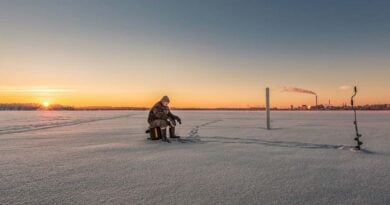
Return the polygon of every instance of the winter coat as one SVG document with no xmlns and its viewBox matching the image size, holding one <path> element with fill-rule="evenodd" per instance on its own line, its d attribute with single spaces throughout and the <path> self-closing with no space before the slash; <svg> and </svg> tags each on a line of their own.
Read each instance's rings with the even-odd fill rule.
<svg viewBox="0 0 390 205">
<path fill-rule="evenodd" d="M 154 105 L 149 112 L 148 121 L 150 123 L 153 121 L 158 119 L 163 120 L 168 120 L 169 118 L 174 119 L 177 117 L 171 113 L 169 107 L 163 105 L 162 101 L 160 101 Z"/>
</svg>

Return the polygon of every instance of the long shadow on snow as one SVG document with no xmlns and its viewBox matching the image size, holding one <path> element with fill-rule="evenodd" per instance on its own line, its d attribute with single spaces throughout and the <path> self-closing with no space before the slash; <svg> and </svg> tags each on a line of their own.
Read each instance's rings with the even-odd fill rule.
<svg viewBox="0 0 390 205">
<path fill-rule="evenodd" d="M 246 138 L 239 138 L 221 137 L 215 136 L 217 137 L 206 137 L 202 136 L 201 139 L 206 139 L 201 141 L 204 143 L 213 142 L 232 144 L 256 144 L 268 146 L 283 147 L 301 148 L 310 149 L 333 149 L 346 150 L 350 150 L 354 148 L 354 146 L 341 145 L 323 144 L 308 143 L 292 141 L 277 141 L 265 140 L 249 138 L 245 139 Z M 361 152 L 369 154 L 375 154 L 374 152 L 367 150 L 363 149 L 357 152 Z M 211 140 L 206 140 L 209 139 Z"/>
</svg>

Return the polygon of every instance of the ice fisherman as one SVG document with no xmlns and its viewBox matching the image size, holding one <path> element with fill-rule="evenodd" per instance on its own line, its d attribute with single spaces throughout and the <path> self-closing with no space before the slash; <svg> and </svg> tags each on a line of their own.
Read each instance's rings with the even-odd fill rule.
<svg viewBox="0 0 390 205">
<path fill-rule="evenodd" d="M 163 141 L 170 142 L 170 141 L 167 137 L 166 129 L 169 128 L 169 137 L 172 138 L 181 138 L 175 134 L 175 132 L 176 120 L 180 125 L 181 123 L 181 119 L 177 116 L 171 113 L 170 109 L 169 109 L 168 105 L 170 102 L 170 100 L 168 96 L 163 96 L 161 100 L 154 105 L 149 112 L 148 121 L 150 128 L 145 132 L 150 133 L 150 139 L 155 140 L 157 140 L 162 139 Z"/>
</svg>

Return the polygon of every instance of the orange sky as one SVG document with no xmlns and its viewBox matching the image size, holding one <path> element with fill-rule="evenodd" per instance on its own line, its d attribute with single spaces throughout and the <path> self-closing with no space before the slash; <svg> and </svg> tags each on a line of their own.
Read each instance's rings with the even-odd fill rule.
<svg viewBox="0 0 390 205">
<path fill-rule="evenodd" d="M 148 57 L 143 53 L 133 53 L 130 48 L 125 52 L 118 52 L 115 59 L 111 53 L 100 51 L 91 51 L 86 55 L 76 52 L 68 51 L 64 53 L 55 48 L 44 47 L 44 49 L 10 49 L 6 55 L 2 55 L 0 66 L 0 103 L 27 102 L 41 103 L 47 101 L 53 104 L 58 104 L 76 106 L 130 106 L 149 107 L 164 95 L 169 95 L 172 99 L 171 106 L 180 107 L 253 107 L 264 106 L 265 87 L 269 86 L 271 90 L 271 100 L 272 106 L 280 107 L 299 106 L 303 104 L 311 105 L 315 104 L 314 96 L 307 94 L 281 92 L 284 86 L 301 88 L 311 90 L 318 94 L 320 104 L 328 104 L 329 98 L 332 105 L 340 105 L 344 103 L 349 103 L 353 85 L 357 84 L 360 89 L 356 100 L 358 104 L 390 103 L 390 83 L 387 79 L 390 75 L 389 60 L 365 59 L 364 63 L 356 59 L 345 59 L 332 62 L 319 59 L 302 60 L 283 58 L 268 59 L 260 57 L 243 58 L 239 56 L 223 55 L 223 51 L 194 55 L 173 50 L 168 54 L 157 48 L 149 49 L 152 53 Z M 128 55 L 132 55 L 137 60 L 127 60 Z M 341 69 L 328 71 L 330 67 L 337 67 Z M 373 66 L 377 70 L 364 69 Z M 356 68 L 357 72 L 348 72 Z"/>
<path fill-rule="evenodd" d="M 135 94 L 130 90 L 126 91 L 99 92 L 97 91 L 92 92 L 87 90 L 43 88 L 11 90 L 3 89 L 1 103 L 10 103 L 15 102 L 24 103 L 28 103 L 32 102 L 39 103 L 49 102 L 51 104 L 57 104 L 77 106 L 125 106 L 150 107 L 164 95 L 168 94 L 173 102 L 169 106 L 178 107 L 195 107 L 204 108 L 227 107 L 232 107 L 243 108 L 264 106 L 265 102 L 264 97 L 265 93 L 263 89 L 259 87 L 255 89 L 232 93 L 215 90 L 197 91 L 193 93 L 183 93 L 176 90 L 169 92 L 139 93 Z M 275 89 L 271 88 L 271 106 L 283 108 L 289 107 L 290 105 L 299 106 L 304 104 L 311 105 L 315 105 L 315 96 L 306 94 L 282 92 L 280 88 Z M 332 105 L 340 105 L 343 103 L 349 103 L 349 98 L 353 89 L 343 90 L 337 90 L 337 87 L 333 96 L 342 96 L 339 98 L 330 99 Z M 378 98 L 377 102 L 364 99 L 365 90 L 360 92 L 355 101 L 359 104 L 376 103 L 380 103 L 387 100 Z M 329 98 L 325 98 L 319 95 L 319 104 L 323 104 L 327 105 Z"/>
</svg>

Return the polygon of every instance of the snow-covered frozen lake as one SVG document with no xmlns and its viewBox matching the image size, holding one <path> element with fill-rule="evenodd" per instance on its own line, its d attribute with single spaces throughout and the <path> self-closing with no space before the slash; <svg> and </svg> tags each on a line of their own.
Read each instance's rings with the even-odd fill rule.
<svg viewBox="0 0 390 205">
<path fill-rule="evenodd" d="M 147 141 L 145 132 L 147 111 L 70 111 L 64 112 L 46 111 L 0 111 L 0 204 L 328 204 L 390 204 L 390 112 L 358 112 L 359 127 L 362 134 L 364 152 L 353 152 L 348 148 L 355 145 L 352 112 L 272 112 L 272 130 L 265 130 L 265 113 L 250 111 L 179 111 L 173 112 L 182 117 L 183 125 L 178 127 L 178 134 L 192 142 L 185 143 L 169 143 Z"/>
</svg>

